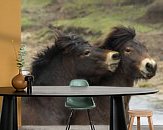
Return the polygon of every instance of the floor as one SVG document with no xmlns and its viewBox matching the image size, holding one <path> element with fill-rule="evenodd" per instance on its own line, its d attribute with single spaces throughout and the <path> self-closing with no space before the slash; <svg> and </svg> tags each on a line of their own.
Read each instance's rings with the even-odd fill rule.
<svg viewBox="0 0 163 130">
<path fill-rule="evenodd" d="M 66 127 L 64 126 L 24 126 L 19 129 L 20 130 L 65 130 Z M 82 125 L 84 126 L 79 125 L 81 126 L 77 125 L 73 125 L 70 130 L 90 130 L 90 127 L 88 126 Z M 97 129 L 95 130 L 109 130 L 109 127 L 105 125 L 98 125 L 94 127 Z M 154 130 L 163 130 L 163 126 L 161 125 L 155 125 L 154 128 Z M 144 125 L 146 126 L 141 126 L 141 130 L 149 130 L 148 126 Z M 136 126 L 133 126 L 133 130 L 136 130 Z"/>
</svg>

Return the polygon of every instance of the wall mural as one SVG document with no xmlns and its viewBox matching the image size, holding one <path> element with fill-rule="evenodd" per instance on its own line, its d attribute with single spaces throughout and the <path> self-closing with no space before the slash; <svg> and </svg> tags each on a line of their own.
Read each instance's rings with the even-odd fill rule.
<svg viewBox="0 0 163 130">
<path fill-rule="evenodd" d="M 72 79 L 86 79 L 90 85 L 97 86 L 123 86 L 154 87 L 160 89 L 159 97 L 163 91 L 159 88 L 163 84 L 162 73 L 163 67 L 162 48 L 160 48 L 162 44 L 162 32 L 163 26 L 159 23 L 162 19 L 161 15 L 155 13 L 155 19 L 151 19 L 156 5 L 156 1 L 152 1 L 146 0 L 137 2 L 129 0 L 122 0 L 118 2 L 114 0 L 101 0 L 103 1 L 95 0 L 40 0 L 22 0 L 22 42 L 26 47 L 25 65 L 24 65 L 23 69 L 29 71 L 34 77 L 34 85 L 45 86 L 59 86 L 64 85 L 68 86 Z M 22 98 L 22 125 L 65 125 L 70 112 L 65 106 L 65 102 L 66 98 L 44 98 L 39 97 L 35 98 Z M 90 113 L 95 124 L 107 124 L 109 119 L 109 97 L 94 98 L 94 99 L 97 106 Z M 72 124 L 88 124 L 86 112 L 81 111 L 77 111 L 73 117 Z M 125 107 L 127 112 L 128 109 L 130 97 L 125 97 Z"/>
</svg>

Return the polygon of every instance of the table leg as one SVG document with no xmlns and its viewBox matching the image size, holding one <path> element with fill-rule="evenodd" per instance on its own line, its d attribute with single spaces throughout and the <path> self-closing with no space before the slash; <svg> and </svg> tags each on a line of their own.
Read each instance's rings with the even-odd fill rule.
<svg viewBox="0 0 163 130">
<path fill-rule="evenodd" d="M 1 116 L 0 126 L 0 130 L 18 130 L 17 119 L 17 98 L 14 96 L 4 96 L 3 99 L 2 111 Z"/>
<path fill-rule="evenodd" d="M 111 106 L 110 113 L 110 130 L 127 130 L 127 127 L 125 119 L 124 103 L 123 98 L 122 96 L 111 96 L 110 101 L 110 108 Z"/>
</svg>

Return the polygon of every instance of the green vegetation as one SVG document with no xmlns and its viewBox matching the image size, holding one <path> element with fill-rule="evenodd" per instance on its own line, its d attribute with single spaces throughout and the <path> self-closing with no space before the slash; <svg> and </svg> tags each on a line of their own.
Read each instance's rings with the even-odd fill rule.
<svg viewBox="0 0 163 130">
<path fill-rule="evenodd" d="M 51 31 L 47 28 L 44 28 L 42 29 L 37 32 L 36 33 L 36 39 L 40 39 L 37 41 L 41 44 L 46 43 L 48 41 L 55 41 L 55 38 L 53 32 Z"/>
<path fill-rule="evenodd" d="M 135 21 L 132 21 L 125 20 L 125 19 L 129 18 L 124 15 L 118 14 L 109 14 L 107 15 L 101 12 L 97 12 L 97 13 L 92 14 L 85 17 L 78 18 L 74 19 L 68 19 L 55 21 L 53 24 L 56 26 L 60 26 L 62 25 L 66 26 L 83 27 L 83 28 L 87 27 L 95 31 L 101 31 L 105 33 L 105 32 L 109 32 L 107 31 L 114 26 L 121 25 L 130 26 L 134 26 L 140 32 L 148 32 L 152 30 L 153 30 L 153 28 L 149 26 L 134 22 Z"/>
<path fill-rule="evenodd" d="M 22 0 L 22 7 L 23 9 L 30 8 L 30 9 L 33 8 L 42 8 L 51 3 L 52 3 L 53 0 Z"/>
<path fill-rule="evenodd" d="M 66 0 L 58 2 L 57 0 L 22 0 L 22 28 L 24 29 L 29 28 L 33 28 L 33 31 L 44 32 L 44 28 L 51 24 L 55 26 L 60 26 L 64 27 L 64 29 L 72 27 L 77 28 L 86 28 L 94 32 L 107 33 L 113 27 L 119 25 L 131 26 L 136 28 L 137 32 L 150 32 L 162 28 L 162 24 L 158 23 L 152 24 L 148 22 L 140 22 L 140 20 L 146 13 L 150 4 L 146 6 L 143 5 L 145 4 L 140 5 L 128 4 L 122 4 L 129 1 L 127 0 Z M 92 39 L 96 39 L 98 35 L 87 36 L 86 34 L 86 38 Z M 47 40 L 47 32 L 45 36 Z"/>
<path fill-rule="evenodd" d="M 121 3 L 125 0 L 122 0 L 118 2 L 117 0 L 109 0 L 111 1 L 105 0 L 100 0 L 102 1 L 96 0 L 88 0 L 90 1 L 84 0 L 85 2 L 78 0 L 73 0 L 73 2 L 69 2 L 64 4 L 63 6 L 63 10 L 65 10 L 65 12 L 70 12 L 67 14 L 72 14 L 70 13 L 74 12 L 77 18 L 68 19 L 64 19 L 56 21 L 53 23 L 55 26 L 59 26 L 63 25 L 66 26 L 85 27 L 89 27 L 89 28 L 94 30 L 97 31 L 101 30 L 103 32 L 107 32 L 111 27 L 119 25 L 134 26 L 140 32 L 148 32 L 154 30 L 154 28 L 149 24 L 144 24 L 136 22 L 138 18 L 142 17 L 145 13 L 147 9 L 145 6 L 138 6 L 130 5 L 122 6 L 118 6 L 118 3 L 121 2 Z M 85 16 L 82 15 L 85 14 Z"/>
<path fill-rule="evenodd" d="M 33 27 L 41 24 L 42 23 L 38 20 L 41 20 L 37 17 L 43 17 L 41 16 L 45 14 L 44 13 L 43 11 L 45 7 L 51 4 L 52 4 L 53 0 L 24 0 L 20 1 L 22 2 L 22 17 L 21 21 L 22 25 L 22 29 L 32 28 Z"/>
<path fill-rule="evenodd" d="M 25 60 L 25 54 L 26 56 L 25 45 L 23 44 L 21 44 L 20 51 L 19 49 L 17 60 L 16 58 L 17 63 L 17 67 L 22 70 L 23 66 L 24 68 Z"/>
<path fill-rule="evenodd" d="M 12 44 L 14 51 L 17 65 L 17 67 L 20 71 L 24 66 L 25 62 L 25 57 L 26 53 L 25 48 L 25 44 L 21 44 L 19 51 L 17 53 L 15 46 L 14 40 L 12 40 Z"/>
<path fill-rule="evenodd" d="M 147 88 L 155 86 L 154 85 L 150 83 L 143 81 L 145 82 L 139 82 L 138 85 L 140 88 Z"/>
<path fill-rule="evenodd" d="M 23 28 L 26 29 L 24 28 L 29 28 L 30 27 L 34 24 L 32 20 L 31 20 L 27 17 L 22 17 L 21 21 L 22 25 Z"/>
</svg>

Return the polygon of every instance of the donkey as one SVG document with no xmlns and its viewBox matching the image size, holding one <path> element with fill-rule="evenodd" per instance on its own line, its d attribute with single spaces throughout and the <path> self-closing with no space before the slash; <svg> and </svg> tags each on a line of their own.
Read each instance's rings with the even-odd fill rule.
<svg viewBox="0 0 163 130">
<path fill-rule="evenodd" d="M 81 37 L 71 34 L 72 35 L 67 35 L 57 32 L 55 44 L 47 48 L 43 51 L 37 55 L 32 64 L 32 74 L 35 78 L 34 85 L 38 86 L 40 85 L 45 87 L 50 85 L 53 86 L 65 85 L 69 85 L 69 82 L 73 79 L 79 78 L 83 78 L 90 81 L 94 83 L 98 82 L 102 76 L 108 73 L 114 72 L 117 67 L 120 60 L 119 53 L 115 51 L 111 51 L 98 48 L 91 45 Z M 38 125 L 61 124 L 66 124 L 66 120 L 70 112 L 64 107 L 65 98 L 49 98 L 51 97 L 43 98 L 40 97 L 38 98 L 31 97 L 33 98 L 24 98 L 23 101 L 23 113 L 22 111 L 23 116 L 22 123 L 27 125 L 28 124 Z"/>
<path fill-rule="evenodd" d="M 115 72 L 111 73 L 108 73 L 101 78 L 100 82 L 99 83 L 93 85 L 104 86 L 112 86 L 127 87 L 131 87 L 135 84 L 134 83 L 141 79 L 147 80 L 155 76 L 157 68 L 157 65 L 153 58 L 149 55 L 147 48 L 139 41 L 135 39 L 136 33 L 135 34 L 135 29 L 128 27 L 120 26 L 116 26 L 118 27 L 114 27 L 112 31 L 108 34 L 106 38 L 102 40 L 95 43 L 94 45 L 97 47 L 104 49 L 110 49 L 108 50 L 118 51 L 120 54 L 121 59 L 118 67 Z M 95 99 L 97 106 L 93 113 L 95 113 L 94 116 L 94 120 L 99 124 L 107 124 L 109 119 L 109 112 L 108 114 L 109 106 L 109 98 L 105 97 L 101 98 L 101 97 Z M 128 122 L 128 116 L 127 112 L 129 108 L 129 103 L 130 97 L 125 97 L 125 99 L 126 117 Z"/>
</svg>

